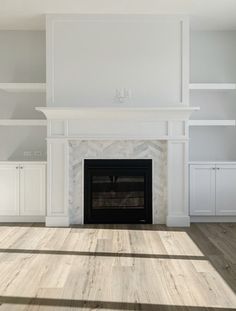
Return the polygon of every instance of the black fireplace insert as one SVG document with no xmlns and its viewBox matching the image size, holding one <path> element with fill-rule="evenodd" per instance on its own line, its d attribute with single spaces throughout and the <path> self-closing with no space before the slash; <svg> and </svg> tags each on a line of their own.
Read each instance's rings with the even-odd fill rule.
<svg viewBox="0 0 236 311">
<path fill-rule="evenodd" d="M 98 159 L 94 160 L 84 160 L 84 221 L 86 224 L 97 223 L 115 223 L 119 224 L 124 223 L 152 223 L 152 160 L 145 159 L 143 160 L 135 159 L 123 160 L 103 160 Z"/>
</svg>

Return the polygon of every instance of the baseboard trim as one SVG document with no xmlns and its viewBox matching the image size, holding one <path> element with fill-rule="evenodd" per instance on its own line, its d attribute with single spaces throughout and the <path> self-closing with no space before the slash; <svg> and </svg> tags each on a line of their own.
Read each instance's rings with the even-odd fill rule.
<svg viewBox="0 0 236 311">
<path fill-rule="evenodd" d="M 0 223 L 45 223 L 45 216 L 0 216 Z"/>
<path fill-rule="evenodd" d="M 193 223 L 236 223 L 236 216 L 191 216 L 190 218 L 190 222 Z"/>
<path fill-rule="evenodd" d="M 60 217 L 56 216 L 48 216 L 50 217 L 46 217 L 46 227 L 68 227 L 70 223 L 69 222 L 69 217 L 67 216 Z"/>
<path fill-rule="evenodd" d="M 170 227 L 189 227 L 190 225 L 190 217 L 188 216 L 167 216 L 166 223 L 167 226 Z"/>
</svg>

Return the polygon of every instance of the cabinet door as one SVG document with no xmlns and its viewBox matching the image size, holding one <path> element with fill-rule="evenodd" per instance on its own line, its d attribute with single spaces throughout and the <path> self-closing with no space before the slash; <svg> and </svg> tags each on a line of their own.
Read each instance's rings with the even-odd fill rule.
<svg viewBox="0 0 236 311">
<path fill-rule="evenodd" d="M 0 166 L 0 215 L 10 216 L 14 215 L 19 215 L 19 165 L 10 164 L 8 165 L 3 164 L 1 165 Z"/>
<path fill-rule="evenodd" d="M 190 168 L 190 215 L 197 215 L 201 216 L 210 215 L 215 215 L 215 165 L 191 165 Z"/>
<path fill-rule="evenodd" d="M 217 165 L 216 168 L 216 214 L 219 215 L 236 215 L 236 165 Z"/>
<path fill-rule="evenodd" d="M 40 216 L 41 215 L 45 215 L 45 186 L 46 188 L 45 181 L 45 165 L 35 164 L 37 165 L 29 164 L 20 165 L 20 215 L 36 215 Z"/>
</svg>

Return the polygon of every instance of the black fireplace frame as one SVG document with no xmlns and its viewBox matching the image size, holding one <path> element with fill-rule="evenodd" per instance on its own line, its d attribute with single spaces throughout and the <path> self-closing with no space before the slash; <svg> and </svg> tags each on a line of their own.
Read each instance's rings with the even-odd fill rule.
<svg viewBox="0 0 236 311">
<path fill-rule="evenodd" d="M 85 159 L 84 162 L 84 223 L 87 224 L 115 224 L 113 223 L 122 224 L 141 223 L 152 224 L 152 159 Z M 123 176 L 138 176 L 142 173 L 145 179 L 144 196 L 144 209 L 117 209 L 119 210 L 111 209 L 100 209 L 98 210 L 92 209 L 92 190 L 91 192 L 92 184 L 92 177 L 96 172 L 96 175 L 101 175 L 114 174 L 114 170 L 119 170 L 119 174 Z"/>
</svg>

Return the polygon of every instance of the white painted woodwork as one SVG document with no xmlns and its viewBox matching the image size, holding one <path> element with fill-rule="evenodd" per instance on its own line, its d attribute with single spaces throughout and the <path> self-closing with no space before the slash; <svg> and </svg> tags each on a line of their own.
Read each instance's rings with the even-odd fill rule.
<svg viewBox="0 0 236 311">
<path fill-rule="evenodd" d="M 46 83 L 36 83 L 46 81 L 46 33 L 43 31 L 15 31 L 1 30 L 0 35 L 1 56 L 0 59 L 0 125 L 0 141 L 2 142 L 0 150 L 0 160 L 12 161 L 13 160 L 19 161 L 24 160 L 44 160 L 46 157 L 46 128 L 39 119 L 44 118 L 41 114 L 35 111 L 36 106 L 46 106 Z M 41 151 L 42 156 L 29 157 L 24 155 L 24 151 L 32 151 L 30 150 Z"/>
<path fill-rule="evenodd" d="M 190 215 L 215 215 L 215 164 L 211 165 L 191 165 L 190 168 Z"/>
<path fill-rule="evenodd" d="M 194 116 L 194 120 L 190 120 L 190 159 L 196 161 L 234 161 L 236 158 L 236 147 L 235 143 L 236 131 L 235 123 L 236 109 L 236 73 L 235 69 L 236 63 L 236 31 L 191 31 L 191 44 L 190 49 L 191 53 L 190 60 L 191 75 L 190 82 L 204 82 L 202 83 L 190 83 L 190 106 L 200 105 L 200 112 Z"/>
<path fill-rule="evenodd" d="M 16 162 L 1 162 L 0 165 L 0 216 L 20 216 L 19 220 L 23 220 L 22 216 L 45 216 L 46 204 L 45 199 L 46 193 L 46 180 L 45 175 L 46 171 L 46 167 L 44 163 L 40 163 L 36 164 L 36 162 L 29 163 L 23 162 L 22 163 Z M 18 218 L 0 218 L 0 220 L 5 221 L 8 219 L 16 220 Z"/>
<path fill-rule="evenodd" d="M 68 144 L 62 141 L 58 141 L 53 143 L 48 142 L 48 172 L 47 176 L 48 194 L 47 196 L 48 204 L 47 203 L 48 209 L 47 216 L 68 217 L 68 177 L 69 173 L 68 158 L 69 157 L 68 150 Z"/>
<path fill-rule="evenodd" d="M 216 162 L 211 164 L 198 164 L 190 165 L 190 216 L 218 216 L 214 221 L 220 220 L 219 216 L 236 216 L 236 164 L 220 164 Z M 204 219 L 195 218 L 198 219 L 204 221 Z"/>
<path fill-rule="evenodd" d="M 211 165 L 236 165 L 236 162 L 234 161 L 189 161 L 189 165 L 199 164 L 200 165 L 206 164 Z"/>
<path fill-rule="evenodd" d="M 48 120 L 48 135 L 47 139 L 48 149 L 48 174 L 47 199 L 48 197 L 46 226 L 62 226 L 69 225 L 68 204 L 69 176 L 69 151 L 68 144 L 70 140 L 89 140 L 110 139 L 116 141 L 124 139 L 135 139 L 140 140 L 145 139 L 168 140 L 168 207 L 166 223 L 170 226 L 189 226 L 188 199 L 188 176 L 187 172 L 188 158 L 188 129 L 187 122 L 192 112 L 198 109 L 193 107 L 167 107 L 155 108 L 151 107 L 143 108 L 112 108 L 108 107 L 96 108 L 44 108 L 38 108 L 38 110 L 43 112 L 46 116 Z"/>
<path fill-rule="evenodd" d="M 65 119 L 76 120 L 86 118 L 95 119 L 99 118 L 110 119 L 121 119 L 144 120 L 148 121 L 155 120 L 171 120 L 173 117 L 173 120 L 181 120 L 188 119 L 193 112 L 200 109 L 197 107 L 191 107 L 177 104 L 176 106 L 164 106 L 160 107 L 146 106 L 139 107 L 133 106 L 134 107 L 124 106 L 117 106 L 108 107 L 104 106 L 84 107 L 86 106 L 78 107 L 36 107 L 36 110 L 43 112 L 48 119 L 53 120 L 67 120 Z"/>
<path fill-rule="evenodd" d="M 0 164 L 0 215 L 11 215 L 15 216 L 19 215 L 19 164 L 12 164 L 14 165 L 8 164 L 3 164 L 5 165 Z"/>
<path fill-rule="evenodd" d="M 47 121 L 46 120 L 34 119 L 36 120 L 30 119 L 21 120 L 19 119 L 1 119 L 0 122 L 0 126 L 45 126 L 47 125 Z"/>
<path fill-rule="evenodd" d="M 216 165 L 216 215 L 236 215 L 236 165 Z"/>
<path fill-rule="evenodd" d="M 188 126 L 234 126 L 236 125 L 236 121 L 234 120 L 189 120 L 188 124 L 190 125 Z"/>
<path fill-rule="evenodd" d="M 45 197 L 46 188 L 45 165 L 21 164 L 20 167 L 20 215 L 22 216 L 45 215 L 46 203 L 46 195 Z"/>
<path fill-rule="evenodd" d="M 157 139 L 161 140 L 176 139 L 186 139 L 187 135 L 186 128 L 186 121 L 192 113 L 198 109 L 197 107 L 179 106 L 173 107 L 92 107 L 94 108 L 77 107 L 79 108 L 71 107 L 64 108 L 60 107 L 40 107 L 36 110 L 43 112 L 46 116 L 48 120 L 48 138 L 53 139 L 63 138 L 72 140 L 75 139 Z"/>
<path fill-rule="evenodd" d="M 236 223 L 236 216 L 190 216 L 190 222 L 193 223 Z"/>
<path fill-rule="evenodd" d="M 44 83 L 0 83 L 0 90 L 7 91 L 5 92 L 24 93 L 37 93 L 46 92 L 46 84 Z"/>
<path fill-rule="evenodd" d="M 173 15 L 120 14 L 116 15 L 102 14 L 72 14 L 49 14 L 47 18 L 46 28 L 47 38 L 47 106 L 99 106 L 104 105 L 109 107 L 119 103 L 116 96 L 116 90 L 124 88 L 130 90 L 131 96 L 125 104 L 133 106 L 145 106 L 175 105 L 180 104 L 189 105 L 189 22 L 187 16 Z"/>
<path fill-rule="evenodd" d="M 167 157 L 168 183 L 167 189 L 168 195 L 168 205 L 166 225 L 171 227 L 174 226 L 189 226 L 190 222 L 188 210 L 188 168 L 187 164 L 188 160 L 188 144 L 184 141 L 173 141 L 169 140 L 168 143 L 168 159 Z"/>
<path fill-rule="evenodd" d="M 11 216 L 7 215 L 7 216 L 0 215 L 0 223 L 45 223 L 45 215 L 41 216 L 35 215 L 37 216 L 21 216 L 23 215 Z"/>
<path fill-rule="evenodd" d="M 236 88 L 236 83 L 190 83 L 189 88 L 191 90 L 235 90 Z"/>
</svg>

